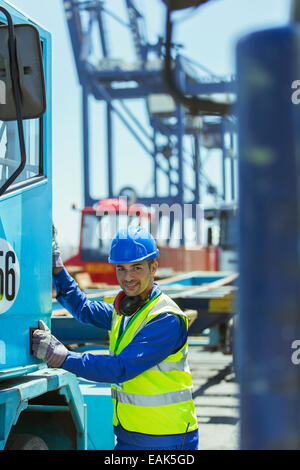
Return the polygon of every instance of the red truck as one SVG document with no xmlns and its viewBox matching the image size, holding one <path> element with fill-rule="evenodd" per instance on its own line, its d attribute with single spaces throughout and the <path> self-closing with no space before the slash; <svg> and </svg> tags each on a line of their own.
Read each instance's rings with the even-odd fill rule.
<svg viewBox="0 0 300 470">
<path fill-rule="evenodd" d="M 127 198 L 120 197 L 116 198 L 101 199 L 95 207 L 85 207 L 81 212 L 80 244 L 77 254 L 64 261 L 66 268 L 77 267 L 90 276 L 92 282 L 97 283 L 117 284 L 117 280 L 114 265 L 110 265 L 107 260 L 112 239 L 120 228 L 125 227 L 130 224 L 142 225 L 149 230 L 155 216 L 154 211 L 139 203 L 127 204 Z M 176 272 L 181 271 L 203 270 L 214 271 L 219 270 L 219 262 L 218 247 L 212 245 L 202 246 L 196 244 L 191 247 L 161 245 L 157 243 L 160 251 L 159 268 L 169 268 Z"/>
</svg>

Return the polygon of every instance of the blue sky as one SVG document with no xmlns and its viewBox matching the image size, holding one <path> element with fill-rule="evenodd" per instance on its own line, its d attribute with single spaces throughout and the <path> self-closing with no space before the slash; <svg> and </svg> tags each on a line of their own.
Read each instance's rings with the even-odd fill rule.
<svg viewBox="0 0 300 470">
<path fill-rule="evenodd" d="M 10 0 L 12 4 L 27 14 L 51 32 L 53 45 L 53 213 L 61 245 L 74 245 L 78 244 L 79 228 L 79 215 L 70 208 L 73 201 L 81 208 L 83 201 L 82 187 L 81 134 L 81 96 L 65 19 L 62 0 Z M 176 40 L 184 45 L 183 53 L 220 75 L 234 74 L 235 64 L 235 46 L 238 39 L 253 30 L 285 24 L 288 20 L 290 0 L 216 0 L 199 8 L 192 16 L 186 11 L 180 15 L 187 19 L 176 28 Z M 137 187 L 138 192 L 144 192 L 149 185 L 152 169 L 150 158 L 141 154 L 141 150 L 120 125 L 115 131 L 116 137 L 115 147 L 117 164 L 116 175 L 116 189 L 129 184 Z M 138 0 L 136 5 L 141 5 L 145 14 L 148 37 L 154 43 L 156 36 L 164 34 L 164 6 L 162 0 Z M 98 162 L 93 168 L 95 176 L 94 186 L 97 198 L 106 196 L 106 184 L 101 157 L 105 148 L 104 126 L 101 108 L 98 113 L 97 131 L 93 132 L 95 139 L 94 145 L 100 155 Z M 126 29 L 111 25 L 108 31 L 113 57 L 134 61 L 130 39 Z M 122 0 L 107 0 L 106 5 L 112 11 L 126 19 Z"/>
</svg>

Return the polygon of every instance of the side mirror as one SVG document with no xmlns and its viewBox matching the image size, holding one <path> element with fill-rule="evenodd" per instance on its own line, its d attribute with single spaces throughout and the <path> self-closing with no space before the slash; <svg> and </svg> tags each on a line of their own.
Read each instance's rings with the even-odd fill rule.
<svg viewBox="0 0 300 470">
<path fill-rule="evenodd" d="M 41 47 L 39 34 L 36 28 L 31 25 L 26 24 L 14 25 L 11 16 L 7 10 L 0 6 L 0 11 L 7 17 L 7 26 L 0 26 L 0 120 L 5 121 L 17 121 L 21 159 L 18 167 L 0 187 L 0 196 L 5 192 L 22 172 L 26 164 L 26 151 L 23 124 L 23 119 L 32 119 L 40 117 L 44 112 L 46 108 L 45 87 Z"/>
<path fill-rule="evenodd" d="M 13 79 L 14 69 L 18 78 L 21 102 L 21 111 L 22 119 L 31 119 L 41 117 L 45 111 L 46 105 L 45 83 L 40 39 L 38 31 L 34 26 L 26 24 L 19 24 L 14 25 L 15 49 L 15 61 L 11 59 L 9 43 L 10 39 L 9 34 L 9 26 L 3 25 L 0 26 L 0 120 L 5 121 L 18 120 L 15 102 Z"/>
</svg>

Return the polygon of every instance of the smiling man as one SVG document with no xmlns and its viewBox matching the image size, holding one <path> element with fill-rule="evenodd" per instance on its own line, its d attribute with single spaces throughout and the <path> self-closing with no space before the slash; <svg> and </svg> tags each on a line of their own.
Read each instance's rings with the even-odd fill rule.
<svg viewBox="0 0 300 470">
<path fill-rule="evenodd" d="M 50 367 L 60 367 L 89 380 L 111 383 L 114 413 L 113 418 L 114 429 L 117 439 L 116 450 L 140 450 L 183 449 L 196 450 L 198 446 L 198 428 L 192 396 L 192 382 L 187 360 L 187 341 L 188 319 L 173 300 L 161 291 L 159 287 L 153 280 L 158 264 L 159 251 L 151 234 L 139 226 L 131 226 L 127 229 L 121 230 L 112 241 L 109 262 L 116 265 L 117 279 L 122 289 L 116 297 L 113 304 L 97 301 L 89 301 L 63 267 L 57 243 L 53 241 L 53 279 L 56 287 L 58 300 L 78 321 L 110 330 L 109 357 L 83 353 L 70 352 L 56 339 L 41 321 L 40 328 L 34 332 L 33 346 L 36 357 L 45 360 Z"/>
</svg>

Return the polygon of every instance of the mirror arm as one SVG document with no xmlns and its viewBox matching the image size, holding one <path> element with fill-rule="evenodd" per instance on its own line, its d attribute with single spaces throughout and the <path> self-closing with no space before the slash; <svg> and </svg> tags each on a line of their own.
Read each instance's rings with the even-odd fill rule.
<svg viewBox="0 0 300 470">
<path fill-rule="evenodd" d="M 0 189 L 0 196 L 5 192 L 7 188 L 11 185 L 23 170 L 26 164 L 26 152 L 24 134 L 22 115 L 21 94 L 19 84 L 19 76 L 16 55 L 16 42 L 15 37 L 14 28 L 11 16 L 7 10 L 0 6 L 0 11 L 3 12 L 7 19 L 9 38 L 8 42 L 9 46 L 10 62 L 10 68 L 11 74 L 14 99 L 16 108 L 18 131 L 21 158 L 21 162 L 19 166 L 8 179 L 3 185 Z"/>
</svg>

